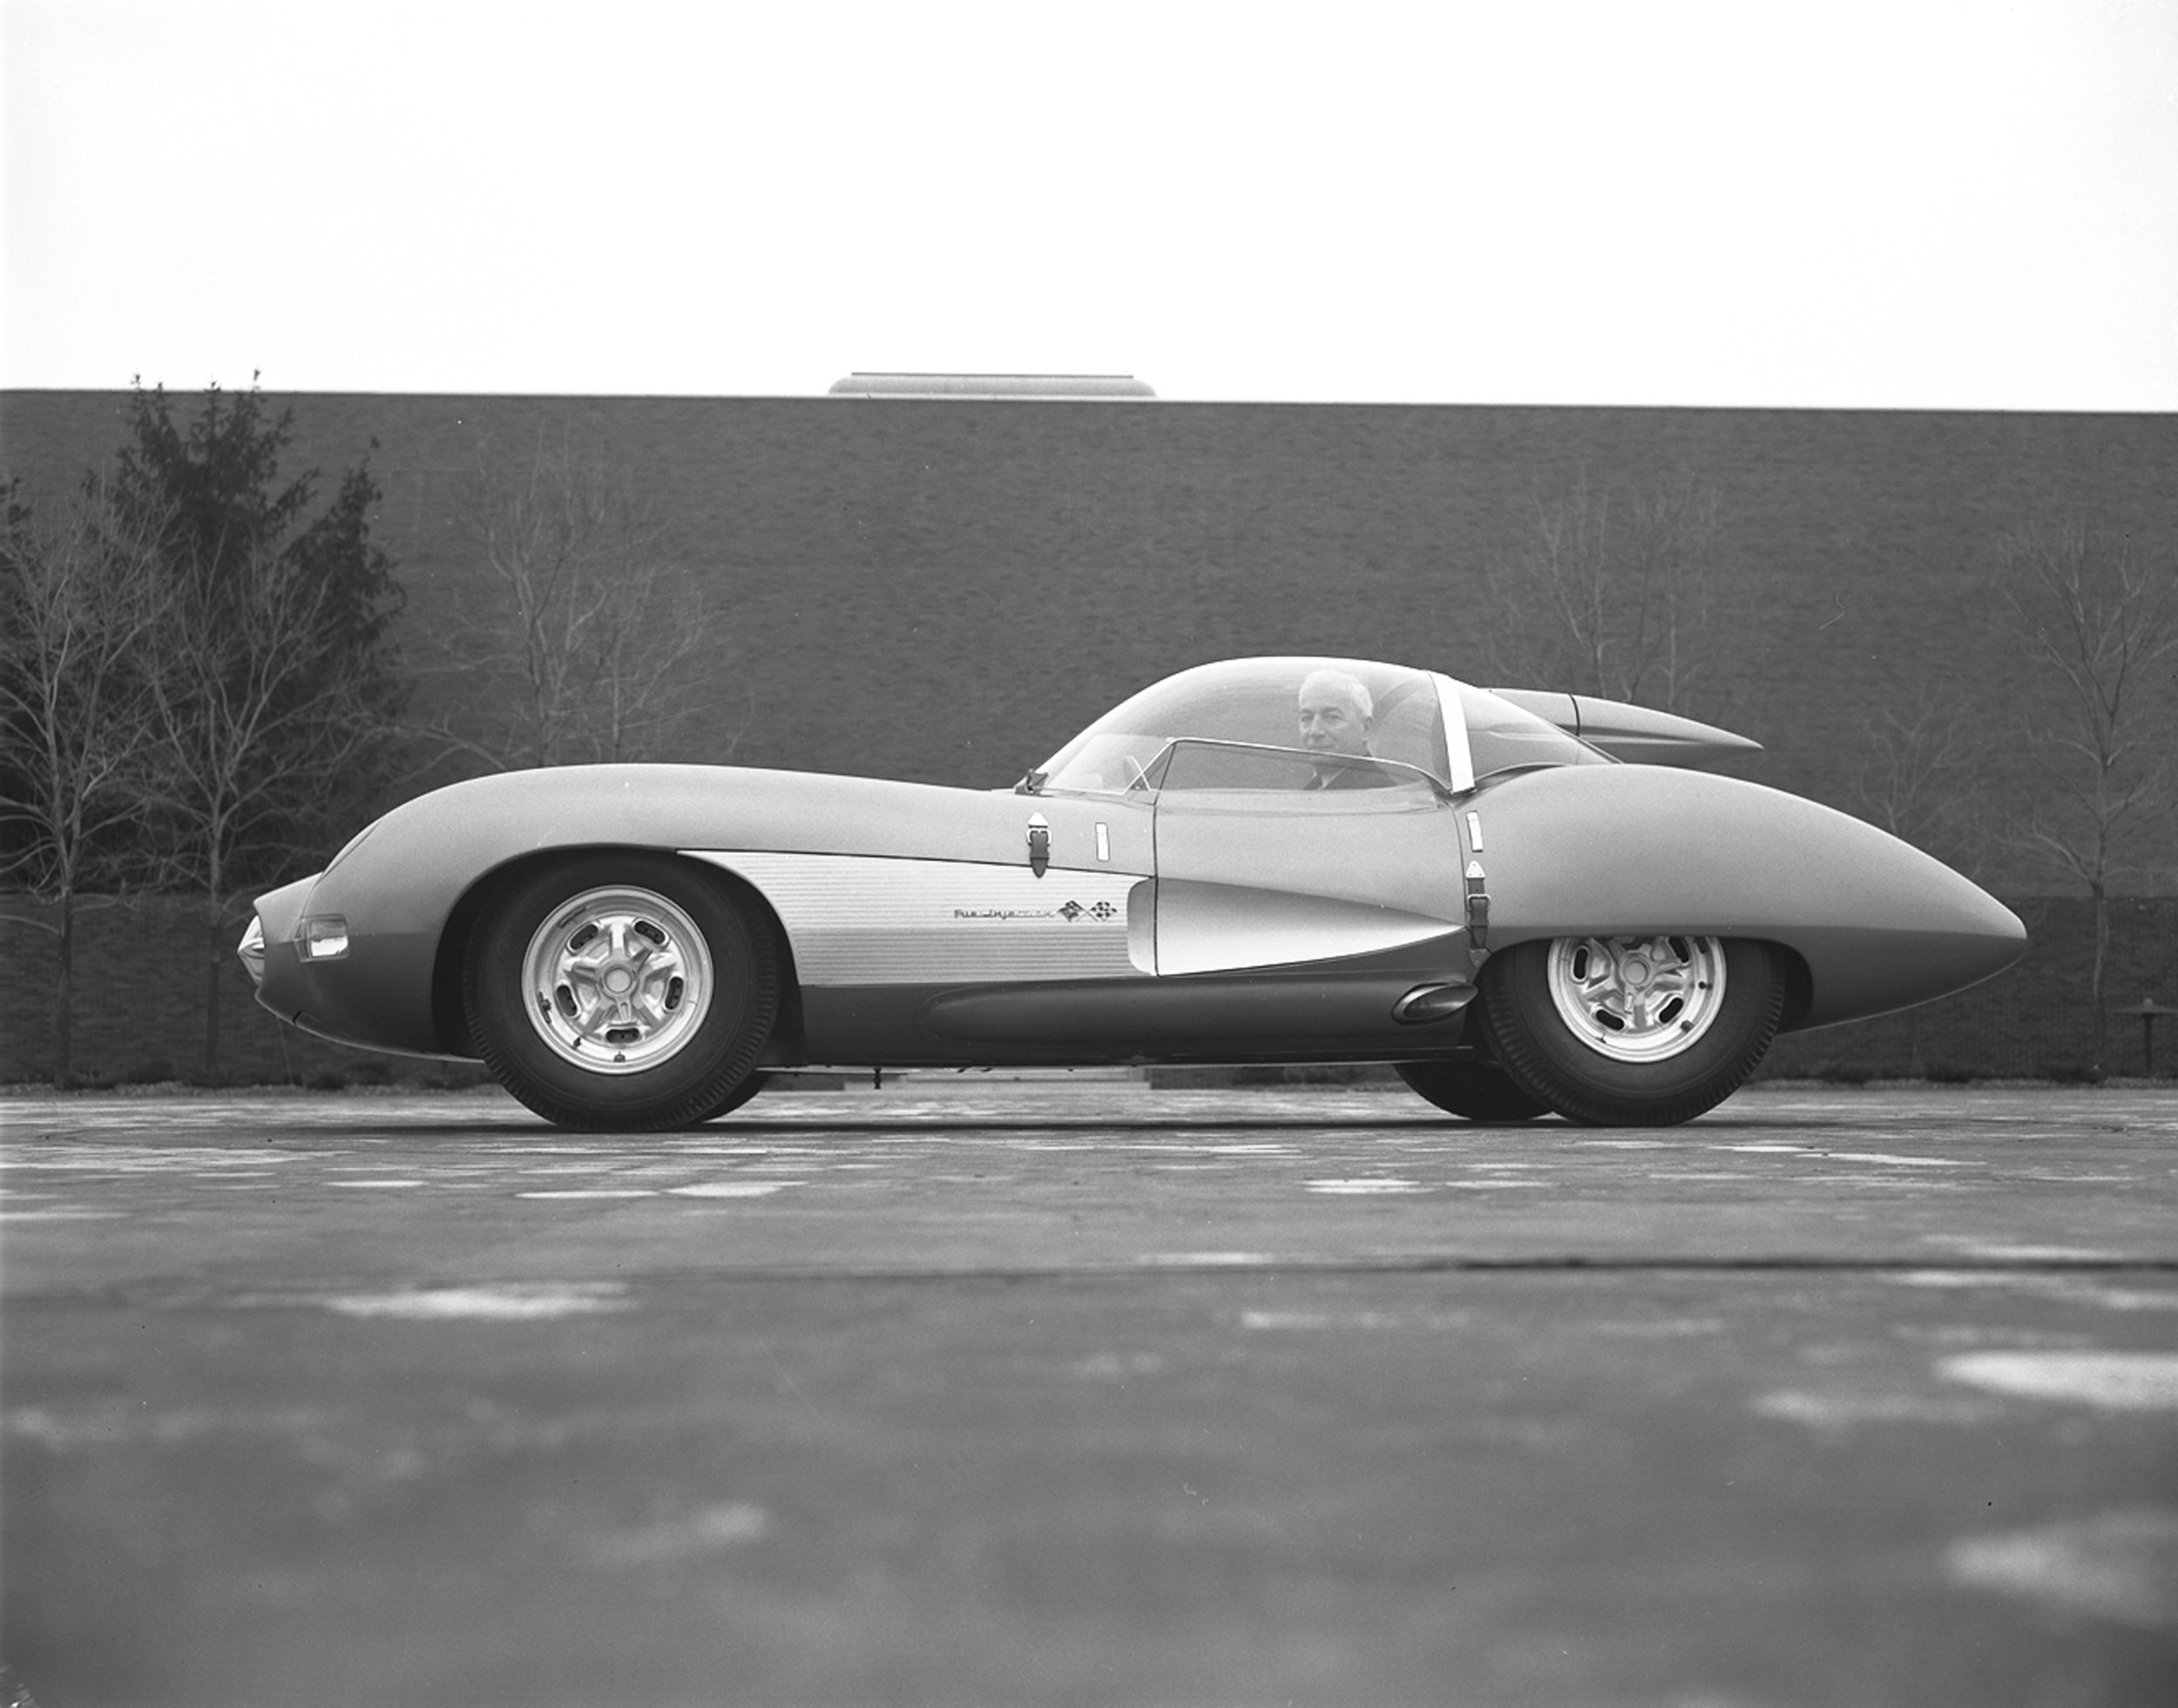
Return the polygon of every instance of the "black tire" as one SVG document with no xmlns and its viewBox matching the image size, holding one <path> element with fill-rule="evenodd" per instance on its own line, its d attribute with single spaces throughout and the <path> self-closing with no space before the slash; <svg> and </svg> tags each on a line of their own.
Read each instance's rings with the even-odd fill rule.
<svg viewBox="0 0 2178 1708">
<path fill-rule="evenodd" d="M 724 1097 L 720 1103 L 699 1118 L 699 1124 L 716 1120 L 739 1109 L 763 1090 L 770 1084 L 771 1075 L 755 1070 L 748 1075 Z"/>
<path fill-rule="evenodd" d="M 1782 953 L 1772 945 L 1751 940 L 1663 935 L 1642 938 L 1570 938 L 1522 943 L 1492 955 L 1483 969 L 1479 1008 L 1495 1053 L 1516 1084 L 1571 1120 L 1598 1125 L 1667 1125 L 1691 1120 L 1722 1101 L 1753 1073 L 1774 1037 L 1782 1016 L 1788 985 Z"/>
<path fill-rule="evenodd" d="M 485 1064 L 517 1098 L 561 1127 L 595 1131 L 661 1131 L 690 1126 L 727 1109 L 752 1076 L 778 1011 L 778 972 L 769 933 L 753 923 L 722 883 L 670 855 L 633 851 L 573 855 L 511 882 L 487 904 L 465 956 L 463 993 L 473 1034 Z"/>
<path fill-rule="evenodd" d="M 1411 1090 L 1444 1111 L 1478 1124 L 1501 1124 L 1522 1123 L 1551 1112 L 1549 1105 L 1532 1095 L 1494 1064 L 1478 1062 L 1439 1062 L 1397 1064 L 1397 1072 Z"/>
</svg>

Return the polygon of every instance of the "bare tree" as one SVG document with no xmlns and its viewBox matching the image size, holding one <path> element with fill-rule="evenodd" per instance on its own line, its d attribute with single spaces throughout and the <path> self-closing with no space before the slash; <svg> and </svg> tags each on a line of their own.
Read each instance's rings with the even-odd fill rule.
<svg viewBox="0 0 2178 1708">
<path fill-rule="evenodd" d="M 1978 709 L 1923 682 L 1895 700 L 1887 697 L 1863 721 L 1852 788 L 1863 816 L 1899 838 L 1940 856 L 1973 876 L 1981 841 L 1972 832 L 1980 791 L 1978 775 L 1980 757 Z"/>
<path fill-rule="evenodd" d="M 117 516 L 108 490 L 93 483 L 78 494 L 62 523 L 46 528 L 10 496 L 0 556 L 0 821 L 7 831 L 0 869 L 57 907 L 57 982 L 53 1004 L 54 1081 L 64 1088 L 73 1082 L 73 1001 L 77 915 L 87 879 L 118 851 L 109 845 L 113 832 L 142 825 L 149 812 L 145 793 L 159 725 L 144 658 L 166 612 L 167 589 L 159 567 L 155 530 L 131 529 Z"/>
<path fill-rule="evenodd" d="M 490 687 L 471 706 L 429 726 L 438 745 L 503 768 L 639 759 L 653 755 L 685 718 L 705 708 L 695 667 L 718 652 L 711 616 L 696 580 L 676 559 L 672 533 L 627 467 L 599 452 L 540 436 L 524 455 L 510 458 L 485 442 L 463 496 L 468 542 L 486 573 L 484 604 L 463 604 L 439 644 L 445 656 L 438 668 L 484 679 Z"/>
<path fill-rule="evenodd" d="M 1500 670 L 1554 686 L 1674 711 L 1687 712 L 1725 650 L 1725 632 L 1736 615 L 1722 551 L 1721 501 L 1715 491 L 1685 476 L 1647 487 L 1593 489 L 1584 477 L 1562 497 L 1538 505 L 1534 535 L 1525 553 L 1490 577 L 1491 597 L 1506 627 L 1498 661 Z"/>
<path fill-rule="evenodd" d="M 231 962 L 228 907 L 239 884 L 254 876 L 254 863 L 283 845 L 298 856 L 315 846 L 315 827 L 298 817 L 296 801 L 338 791 L 342 778 L 370 772 L 392 732 L 369 656 L 326 643 L 340 589 L 328 578 L 297 573 L 284 553 L 267 550 L 227 562 L 219 599 L 183 596 L 171 604 L 150 681 L 159 736 L 156 804 L 170 827 L 170 874 L 201 896 L 206 925 L 204 1073 L 217 1076 L 220 1045 L 220 982 Z"/>
<path fill-rule="evenodd" d="M 2092 902 L 2093 941 L 2090 982 L 2096 1070 L 2101 1068 L 2107 1041 L 2105 993 L 2111 885 L 2131 869 L 2127 859 L 2139 834 L 2170 813 L 2174 719 L 2169 684 L 2154 666 L 2178 653 L 2178 567 L 2168 557 L 2150 561 L 2122 534 L 2114 536 L 2075 523 L 2053 529 L 2023 527 L 2005 539 L 2002 624 L 2024 648 L 2031 672 L 2048 692 L 2024 706 L 2026 743 L 2041 783 L 2033 806 L 2006 840 L 2051 872 L 2086 887 Z"/>
</svg>

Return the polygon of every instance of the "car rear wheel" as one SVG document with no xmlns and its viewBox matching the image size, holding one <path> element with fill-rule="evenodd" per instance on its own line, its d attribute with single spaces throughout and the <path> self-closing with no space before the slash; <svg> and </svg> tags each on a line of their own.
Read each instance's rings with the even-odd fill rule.
<svg viewBox="0 0 2178 1708">
<path fill-rule="evenodd" d="M 768 933 L 753 925 L 734 898 L 705 875 L 667 856 L 639 852 L 582 855 L 552 864 L 509 885 L 486 908 L 464 962 L 464 996 L 478 1049 L 488 1068 L 525 1105 L 559 1126 L 600 1131 L 655 1131 L 693 1125 L 740 1102 L 777 1014 L 778 974 Z"/>
<path fill-rule="evenodd" d="M 1498 1067 L 1480 1061 L 1397 1063 L 1397 1071 L 1410 1088 L 1441 1110 L 1474 1123 L 1494 1124 L 1525 1122 L 1551 1111 L 1548 1105 L 1525 1090 Z"/>
<path fill-rule="evenodd" d="M 1600 1125 L 1663 1125 L 1690 1120 L 1721 1101 L 1751 1076 L 1776 1033 L 1788 987 L 1782 952 L 1760 941 L 1667 935 L 1648 936 L 1570 937 L 1519 944 L 1491 957 L 1481 977 L 1483 1020 L 1499 1060 L 1517 1085 L 1570 1119 Z"/>
</svg>

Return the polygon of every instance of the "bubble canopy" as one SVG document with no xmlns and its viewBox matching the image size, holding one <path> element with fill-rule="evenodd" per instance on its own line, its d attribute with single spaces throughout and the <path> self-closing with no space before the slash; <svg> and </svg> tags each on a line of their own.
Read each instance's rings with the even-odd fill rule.
<svg viewBox="0 0 2178 1708">
<path fill-rule="evenodd" d="M 1457 793 L 1501 771 L 1543 766 L 1613 762 L 1538 715 L 1439 673 L 1357 659 L 1295 656 L 1228 660 L 1187 670 L 1142 690 L 1095 722 L 1030 775 L 1025 786 L 1038 793 L 1123 793 L 1195 786 L 1278 786 L 1262 769 L 1282 759 L 1301 776 L 1336 765 L 1346 786 L 1431 786 Z M 1303 728 L 1303 699 L 1342 706 L 1363 739 L 1330 753 Z"/>
</svg>

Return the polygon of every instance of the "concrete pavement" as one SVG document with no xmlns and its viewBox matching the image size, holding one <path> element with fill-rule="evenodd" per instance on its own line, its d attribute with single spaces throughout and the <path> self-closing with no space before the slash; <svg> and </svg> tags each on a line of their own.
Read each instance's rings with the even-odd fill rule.
<svg viewBox="0 0 2178 1708">
<path fill-rule="evenodd" d="M 1158 1091 L 1127 1083 L 923 1078 L 873 1091 L 770 1093 L 713 1129 L 630 1140 L 555 1133 L 499 1096 L 3 1098 L 4 1661 L 37 1704 L 953 1704 L 2071 1705 L 2178 1700 L 2178 1094 L 2161 1090 L 1757 1090 L 1680 1130 L 1473 1129 L 1395 1090 Z"/>
</svg>

